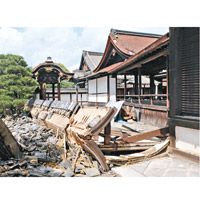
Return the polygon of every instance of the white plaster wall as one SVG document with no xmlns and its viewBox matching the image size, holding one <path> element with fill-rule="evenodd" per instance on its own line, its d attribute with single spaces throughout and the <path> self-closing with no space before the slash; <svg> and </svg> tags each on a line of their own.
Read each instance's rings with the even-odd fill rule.
<svg viewBox="0 0 200 200">
<path fill-rule="evenodd" d="M 88 102 L 96 102 L 96 95 L 89 95 L 88 98 Z"/>
<path fill-rule="evenodd" d="M 70 95 L 68 94 L 61 94 L 61 100 L 66 101 L 70 101 Z"/>
<path fill-rule="evenodd" d="M 176 148 L 177 148 L 184 151 L 189 151 L 196 154 L 200 155 L 200 131 L 195 129 L 188 128 L 176 126 L 175 128 L 176 140 Z"/>
<path fill-rule="evenodd" d="M 96 93 L 96 79 L 92 80 L 88 80 L 88 93 Z M 88 94 L 88 102 L 96 102 L 96 95 L 94 95 Z"/>
<path fill-rule="evenodd" d="M 110 89 L 110 101 L 116 101 L 116 79 L 115 78 L 111 78 L 111 75 L 110 77 L 110 87 L 109 85 Z"/>
<path fill-rule="evenodd" d="M 105 102 L 106 104 L 107 100 L 107 94 L 99 94 L 97 98 L 97 101 L 100 102 Z"/>
<path fill-rule="evenodd" d="M 97 97 L 97 102 L 107 102 L 107 75 L 106 77 L 98 78 L 97 81 L 97 93 L 106 93 L 104 94 L 98 94 Z"/>
<path fill-rule="evenodd" d="M 82 94 L 82 101 L 88 101 L 88 94 Z"/>
<path fill-rule="evenodd" d="M 70 101 L 70 94 L 61 94 L 61 100 L 64 101 Z M 87 101 L 88 99 L 88 94 L 82 94 L 82 101 Z M 76 94 L 72 94 L 72 101 L 76 101 Z M 79 99 L 77 100 L 81 101 L 81 94 L 79 94 L 78 97 Z M 39 95 L 37 93 L 36 98 L 37 99 L 39 99 Z M 52 98 L 48 98 L 51 100 L 52 100 Z"/>
<path fill-rule="evenodd" d="M 92 80 L 88 80 L 88 86 L 89 88 L 88 93 L 96 93 L 96 79 Z"/>
<path fill-rule="evenodd" d="M 106 77 L 98 78 L 97 81 L 97 92 L 100 93 L 107 93 L 107 75 Z"/>
</svg>

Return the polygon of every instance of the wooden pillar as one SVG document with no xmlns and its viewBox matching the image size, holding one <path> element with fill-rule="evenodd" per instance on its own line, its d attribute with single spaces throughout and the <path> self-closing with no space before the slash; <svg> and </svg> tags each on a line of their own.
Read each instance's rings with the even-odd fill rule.
<svg viewBox="0 0 200 200">
<path fill-rule="evenodd" d="M 116 74 L 115 81 L 116 87 L 115 85 L 116 89 L 116 103 L 117 101 L 117 76 Z"/>
<path fill-rule="evenodd" d="M 96 77 L 96 101 L 95 105 L 97 106 L 98 98 L 98 81 Z"/>
<path fill-rule="evenodd" d="M 126 101 L 126 97 L 127 91 L 126 83 L 127 79 L 126 78 L 126 74 L 124 74 L 124 101 Z"/>
<path fill-rule="evenodd" d="M 154 94 L 155 92 L 155 88 L 154 79 L 154 75 L 150 75 L 150 94 Z"/>
<path fill-rule="evenodd" d="M 41 86 L 41 95 L 40 99 L 46 100 L 46 83 L 42 83 Z"/>
<path fill-rule="evenodd" d="M 110 100 L 110 79 L 108 74 L 107 79 L 107 102 L 111 101 Z"/>
<path fill-rule="evenodd" d="M 111 138 L 111 125 L 109 121 L 108 125 L 104 128 L 104 134 L 105 136 L 104 141 L 105 146 L 106 145 L 110 144 Z"/>
<path fill-rule="evenodd" d="M 52 84 L 52 92 L 53 100 L 55 100 L 55 86 L 56 85 Z"/>
<path fill-rule="evenodd" d="M 60 91 L 60 83 L 58 83 L 58 89 L 57 87 L 58 91 L 58 100 L 60 101 L 61 100 Z"/>
<path fill-rule="evenodd" d="M 141 95 L 140 97 L 141 93 L 141 68 L 138 68 L 139 84 L 138 87 L 138 92 L 139 98 L 138 101 L 139 99 L 139 104 L 141 104 Z"/>
<path fill-rule="evenodd" d="M 138 72 L 135 76 L 134 74 L 135 78 L 135 95 L 138 95 Z"/>
<path fill-rule="evenodd" d="M 167 65 L 166 69 L 167 67 L 166 72 L 166 82 L 167 80 L 166 88 L 166 92 L 167 98 L 166 96 L 167 104 L 167 108 L 169 108 L 169 87 L 168 89 L 169 81 L 169 56 L 167 56 L 166 59 L 166 67 Z"/>
<path fill-rule="evenodd" d="M 78 85 L 76 85 L 76 101 L 78 104 Z"/>
<path fill-rule="evenodd" d="M 39 98 L 42 99 L 43 99 L 42 84 L 43 83 L 39 83 L 39 90 L 40 88 L 39 92 L 40 90 Z"/>
</svg>

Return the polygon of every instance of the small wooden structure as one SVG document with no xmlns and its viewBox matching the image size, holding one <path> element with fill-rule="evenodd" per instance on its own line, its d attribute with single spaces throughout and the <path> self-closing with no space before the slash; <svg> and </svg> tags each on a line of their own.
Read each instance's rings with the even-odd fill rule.
<svg viewBox="0 0 200 200">
<path fill-rule="evenodd" d="M 51 57 L 48 57 L 46 62 L 44 63 L 42 63 L 37 66 L 32 70 L 33 76 L 38 82 L 39 83 L 40 99 L 46 100 L 46 84 L 52 84 L 52 93 L 53 99 L 54 101 L 57 97 L 58 100 L 61 100 L 60 89 L 60 84 L 62 80 L 68 79 L 72 78 L 73 74 L 66 71 L 61 67 L 57 64 L 56 64 L 52 61 Z M 55 96 L 55 84 L 57 84 L 57 96 Z"/>
</svg>

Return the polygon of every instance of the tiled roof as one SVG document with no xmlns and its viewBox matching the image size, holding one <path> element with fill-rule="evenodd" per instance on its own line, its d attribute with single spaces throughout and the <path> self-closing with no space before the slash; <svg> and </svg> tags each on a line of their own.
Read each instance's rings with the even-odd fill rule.
<svg viewBox="0 0 200 200">
<path fill-rule="evenodd" d="M 93 71 L 98 65 L 103 55 L 104 54 L 99 52 L 95 52 L 87 51 L 83 50 L 82 58 L 80 66 L 80 70 L 83 64 L 83 59 L 89 69 L 91 70 L 89 71 Z"/>
<path fill-rule="evenodd" d="M 122 52 L 131 56 L 137 53 L 141 50 L 148 46 L 152 43 L 156 41 L 159 38 L 157 37 L 152 37 L 144 35 L 138 35 L 133 33 L 132 35 L 128 34 L 130 35 L 115 33 L 117 34 L 110 34 L 110 36 L 112 40 L 118 49 L 120 49 Z"/>
<path fill-rule="evenodd" d="M 140 51 L 136 54 L 125 61 L 123 62 L 116 63 L 100 70 L 96 72 L 94 72 L 90 75 L 85 78 L 87 78 L 96 77 L 98 73 L 99 74 L 105 73 L 109 74 L 110 73 L 116 72 L 121 69 L 135 62 L 140 58 L 150 53 L 164 45 L 168 45 L 169 41 L 169 35 L 168 33 L 162 37 L 158 39 L 154 42 Z"/>
<path fill-rule="evenodd" d="M 162 35 L 153 34 L 143 33 L 134 32 L 111 29 L 107 42 L 105 50 L 102 58 L 98 65 L 94 71 L 95 72 L 104 68 L 107 67 L 108 63 L 111 64 L 110 62 L 108 61 L 112 59 L 110 55 L 112 53 L 117 50 L 117 56 L 118 54 L 121 58 L 120 62 L 121 61 L 133 56 L 143 49 L 151 44 L 160 38 Z M 113 59 L 112 64 L 115 62 L 116 63 Z"/>
<path fill-rule="evenodd" d="M 99 75 L 104 73 L 108 73 L 114 69 L 122 63 L 123 62 L 118 62 L 120 63 L 116 63 L 105 68 L 97 72 L 95 72 L 85 77 L 82 78 L 85 79 L 92 77 L 95 77 Z"/>
</svg>

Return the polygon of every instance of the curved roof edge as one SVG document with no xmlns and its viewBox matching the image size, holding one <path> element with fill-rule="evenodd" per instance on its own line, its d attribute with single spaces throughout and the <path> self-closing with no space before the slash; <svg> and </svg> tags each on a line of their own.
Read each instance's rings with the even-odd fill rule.
<svg viewBox="0 0 200 200">
<path fill-rule="evenodd" d="M 56 68 L 61 72 L 66 75 L 72 75 L 75 73 L 68 72 L 66 71 L 61 67 L 59 65 L 52 62 L 47 61 L 45 62 L 40 64 L 34 68 L 32 69 L 32 73 L 36 73 L 39 69 L 40 71 L 40 68 L 45 67 L 49 67 L 50 66 Z"/>
<path fill-rule="evenodd" d="M 116 43 L 113 38 L 118 38 L 117 34 L 119 34 L 129 36 L 135 36 L 148 37 L 154 39 L 152 42 L 153 43 L 163 36 L 164 35 L 156 34 L 145 33 L 135 32 L 127 31 L 115 29 L 112 28 L 110 31 L 107 42 L 105 50 L 102 58 L 99 64 L 94 71 L 94 72 L 98 72 L 96 71 L 101 70 L 101 67 L 106 60 L 108 55 L 107 55 L 111 46 L 112 45 L 116 51 L 118 51 L 121 55 L 127 59 L 130 57 L 134 56 L 136 54 L 129 54 L 121 49 L 120 48 Z M 127 46 L 129 46 L 128 43 Z M 148 46 L 150 45 L 145 45 Z"/>
</svg>

